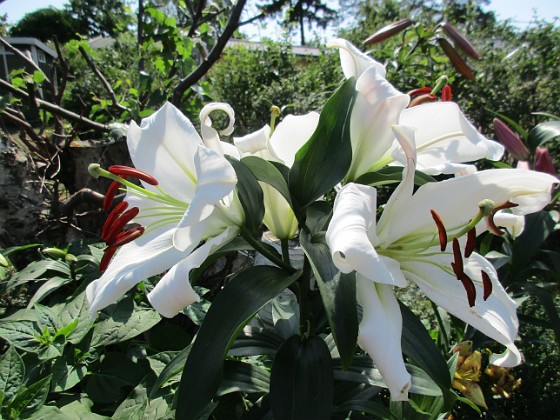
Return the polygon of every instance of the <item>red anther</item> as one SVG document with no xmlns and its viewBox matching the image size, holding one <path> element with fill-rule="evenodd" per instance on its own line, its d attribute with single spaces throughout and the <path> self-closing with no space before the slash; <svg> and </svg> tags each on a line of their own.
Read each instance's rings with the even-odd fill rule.
<svg viewBox="0 0 560 420">
<path fill-rule="evenodd" d="M 461 254 L 460 245 L 458 240 L 456 236 L 453 239 L 453 246 L 454 262 L 451 263 L 451 265 L 455 274 L 457 278 L 457 279 L 461 280 L 460 276 L 464 274 L 464 269 L 463 262 Z"/>
<path fill-rule="evenodd" d="M 437 227 L 438 231 L 441 252 L 444 252 L 446 248 L 447 244 L 447 234 L 443 221 L 439 215 L 434 209 L 430 210 L 432 217 Z"/>
<path fill-rule="evenodd" d="M 513 208 L 518 206 L 520 205 L 509 201 L 506 202 L 494 208 L 492 212 L 492 215 L 496 213 L 497 211 L 505 209 Z"/>
<path fill-rule="evenodd" d="M 145 226 L 137 226 L 127 231 L 121 232 L 115 236 L 113 245 L 112 243 L 110 247 L 119 247 L 133 241 L 139 237 L 143 234 L 145 230 Z"/>
<path fill-rule="evenodd" d="M 492 292 L 492 283 L 490 277 L 485 271 L 481 270 L 481 274 L 483 283 L 483 298 L 485 302 L 491 294 Z"/>
<path fill-rule="evenodd" d="M 424 94 L 429 94 L 432 92 L 432 88 L 430 87 L 420 87 L 422 88 L 417 88 L 412 90 L 407 93 L 411 98 Z"/>
<path fill-rule="evenodd" d="M 422 94 L 412 99 L 408 107 L 409 108 L 420 105 L 421 104 L 429 102 L 434 102 L 438 99 L 436 95 L 430 94 Z"/>
<path fill-rule="evenodd" d="M 99 267 L 99 269 L 102 273 L 105 272 L 112 258 L 116 252 L 118 248 L 119 247 L 113 246 L 108 246 L 104 251 L 104 253 L 101 261 Z"/>
<path fill-rule="evenodd" d="M 107 234 L 114 222 L 120 215 L 128 206 L 128 202 L 124 201 L 115 206 L 115 207 L 108 216 L 103 226 L 101 234 L 101 237 L 105 242 L 107 238 Z"/>
<path fill-rule="evenodd" d="M 130 177 L 138 179 L 143 181 L 151 185 L 158 185 L 158 181 L 152 176 L 145 172 L 138 169 L 122 165 L 114 165 L 108 168 L 108 170 L 110 173 L 123 177 Z"/>
<path fill-rule="evenodd" d="M 445 85 L 442 89 L 441 100 L 444 101 L 452 101 L 452 90 L 450 85 Z"/>
<path fill-rule="evenodd" d="M 503 235 L 504 233 L 495 223 L 493 219 L 495 214 L 500 210 L 517 207 L 518 204 L 508 201 L 499 206 L 494 208 L 490 214 L 487 218 L 487 226 L 489 231 L 497 236 Z"/>
<path fill-rule="evenodd" d="M 462 283 L 462 284 L 466 291 L 469 304 L 470 307 L 473 307 L 475 305 L 476 295 L 476 290 L 475 286 L 473 282 L 467 274 L 463 273 L 462 273 L 459 279 Z"/>
<path fill-rule="evenodd" d="M 107 231 L 105 240 L 108 245 L 114 245 L 117 236 L 122 232 L 124 227 L 133 219 L 138 215 L 139 211 L 139 207 L 133 207 L 125 212 L 117 218 Z"/>
<path fill-rule="evenodd" d="M 113 200 L 115 196 L 118 191 L 121 184 L 117 181 L 113 181 L 109 187 L 105 195 L 105 197 L 103 203 L 103 207 L 104 211 L 109 211 L 111 208 Z"/>
<path fill-rule="evenodd" d="M 476 246 L 476 230 L 474 226 L 472 229 L 468 231 L 467 236 L 467 240 L 465 248 L 464 253 L 465 258 L 469 258 L 472 254 L 473 253 Z"/>
</svg>

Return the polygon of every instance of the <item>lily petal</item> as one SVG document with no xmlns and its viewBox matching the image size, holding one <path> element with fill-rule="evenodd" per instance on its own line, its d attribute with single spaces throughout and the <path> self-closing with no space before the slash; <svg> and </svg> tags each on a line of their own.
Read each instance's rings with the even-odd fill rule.
<svg viewBox="0 0 560 420">
<path fill-rule="evenodd" d="M 354 77 L 359 78 L 369 67 L 375 67 L 376 71 L 383 77 L 385 77 L 386 73 L 385 67 L 380 63 L 374 60 L 366 54 L 362 52 L 352 44 L 346 40 L 341 38 L 331 40 L 327 43 L 327 47 L 332 47 L 339 48 L 340 58 L 341 64 L 344 74 L 347 79 Z"/>
<path fill-rule="evenodd" d="M 521 363 L 521 355 L 514 343 L 518 328 L 518 321 L 516 313 L 517 304 L 509 297 L 497 278 L 497 274 L 490 262 L 474 252 L 465 264 L 465 272 L 474 282 L 477 297 L 474 306 L 470 308 L 465 291 L 461 283 L 451 274 L 445 271 L 440 267 L 449 267 L 453 257 L 449 254 L 432 255 L 424 261 L 401 261 L 401 266 L 407 279 L 416 283 L 434 303 L 461 319 L 489 337 L 504 345 L 509 353 L 497 358 L 493 363 L 499 363 L 505 367 L 511 367 Z M 485 271 L 492 281 L 493 291 L 486 301 L 482 300 L 483 292 L 481 274 L 481 270 Z M 429 254 L 437 253 L 435 247 Z"/>
<path fill-rule="evenodd" d="M 487 158 L 491 160 L 499 160 L 504 152 L 504 148 L 500 143 L 486 139 L 476 129 L 465 117 L 455 102 L 436 102 L 434 103 L 427 103 L 404 110 L 400 115 L 399 124 L 417 128 L 416 137 L 416 144 L 418 151 L 418 169 L 433 175 L 439 174 L 441 162 L 451 162 L 458 163 L 471 162 L 483 158 Z M 396 150 L 392 157 L 403 164 L 403 156 L 398 150 L 396 142 L 393 146 Z"/>
<path fill-rule="evenodd" d="M 393 220 L 406 220 L 406 223 L 392 224 L 388 227 L 377 231 L 378 235 L 384 244 L 390 244 L 411 233 L 428 233 L 433 232 L 434 228 L 433 220 L 430 213 L 430 209 L 434 209 L 445 222 L 448 229 L 457 226 L 462 226 L 469 222 L 478 212 L 478 202 L 487 199 L 499 204 L 509 201 L 520 205 L 512 209 L 513 214 L 528 214 L 542 209 L 551 199 L 550 193 L 552 186 L 559 181 L 550 175 L 533 171 L 518 169 L 492 169 L 435 183 L 429 183 L 421 186 L 405 204 L 394 210 L 392 216 Z"/>
<path fill-rule="evenodd" d="M 148 173 L 158 179 L 160 185 L 167 193 L 181 200 L 190 201 L 194 193 L 196 182 L 194 159 L 198 146 L 202 144 L 202 140 L 189 120 L 175 107 L 171 103 L 167 103 L 150 117 L 143 119 L 139 127 L 135 122 L 131 122 L 127 136 L 127 143 L 130 155 L 135 167 Z M 149 190 L 155 190 L 153 186 L 143 183 L 144 187 Z"/>
<path fill-rule="evenodd" d="M 239 153 L 236 147 L 229 143 L 221 141 L 218 134 L 229 135 L 233 132 L 235 120 L 235 114 L 233 109 L 229 104 L 217 102 L 205 105 L 199 115 L 201 123 L 201 133 L 203 141 L 206 146 L 222 155 L 226 154 L 239 159 Z M 219 132 L 212 127 L 212 122 L 210 116 L 211 113 L 218 110 L 225 112 L 228 117 L 228 126 Z"/>
<path fill-rule="evenodd" d="M 195 160 L 198 179 L 195 195 L 188 209 L 177 226 L 173 240 L 174 246 L 181 251 L 191 251 L 203 238 L 208 226 L 208 219 L 214 209 L 214 205 L 233 190 L 237 182 L 236 173 L 232 166 L 223 156 L 209 148 L 199 147 Z"/>
<path fill-rule="evenodd" d="M 228 228 L 218 236 L 209 239 L 186 258 L 181 261 L 170 269 L 157 284 L 153 290 L 148 295 L 148 299 L 153 307 L 163 316 L 170 318 L 178 314 L 182 309 L 191 304 L 200 300 L 199 296 L 193 289 L 189 281 L 190 271 L 201 266 L 210 254 L 214 252 L 237 235 L 239 231 L 238 226 L 228 227 Z"/>
<path fill-rule="evenodd" d="M 164 271 L 176 264 L 189 254 L 177 251 L 172 242 L 174 228 L 163 233 L 159 232 L 148 232 L 137 240 L 122 247 L 111 262 L 108 268 L 102 276 L 88 285 L 86 289 L 86 294 L 90 307 L 90 316 L 95 317 L 96 312 L 115 302 L 139 282 Z"/>
<path fill-rule="evenodd" d="M 370 356 L 381 373 L 391 394 L 391 401 L 408 401 L 408 391 L 411 385 L 411 376 L 406 370 L 403 359 L 401 346 L 402 324 L 402 317 L 399 306 L 391 286 L 371 282 L 358 274 L 357 279 L 357 295 L 358 303 L 363 307 L 363 316 L 359 329 L 358 343 Z"/>
<path fill-rule="evenodd" d="M 343 187 L 336 197 L 331 221 L 327 230 L 326 237 L 335 266 L 343 273 L 348 273 L 354 270 L 366 278 L 375 282 L 400 286 L 405 286 L 406 282 L 402 276 L 393 274 L 373 247 L 378 241 L 375 235 L 376 195 L 376 189 L 372 187 L 350 183 Z"/>
<path fill-rule="evenodd" d="M 267 124 L 263 128 L 247 135 L 242 137 L 234 137 L 234 144 L 242 155 L 250 154 L 252 155 L 267 149 L 268 142 L 269 138 L 270 128 Z"/>
<path fill-rule="evenodd" d="M 308 141 L 317 127 L 319 119 L 319 114 L 315 112 L 311 112 L 302 116 L 287 115 L 276 127 L 269 141 L 269 149 L 272 155 L 289 167 L 293 165 L 297 151 Z"/>
</svg>

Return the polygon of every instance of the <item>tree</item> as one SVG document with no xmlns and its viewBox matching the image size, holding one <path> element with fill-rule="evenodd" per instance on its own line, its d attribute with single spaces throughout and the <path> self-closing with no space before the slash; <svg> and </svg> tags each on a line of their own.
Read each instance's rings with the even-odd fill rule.
<svg viewBox="0 0 560 420">
<path fill-rule="evenodd" d="M 66 10 L 77 22 L 80 34 L 86 35 L 91 37 L 98 36 L 107 36 L 114 37 L 118 34 L 126 31 L 127 27 L 132 21 L 130 14 L 128 13 L 125 1 L 121 0 L 71 0 Z"/>
<path fill-rule="evenodd" d="M 64 43 L 75 38 L 79 28 L 77 24 L 67 12 L 63 10 L 59 10 L 51 7 L 52 8 L 43 8 L 27 14 L 14 26 L 11 28 L 10 33 L 13 36 L 29 36 L 37 38 L 43 41 L 49 40 L 56 36 L 59 41 Z"/>
</svg>

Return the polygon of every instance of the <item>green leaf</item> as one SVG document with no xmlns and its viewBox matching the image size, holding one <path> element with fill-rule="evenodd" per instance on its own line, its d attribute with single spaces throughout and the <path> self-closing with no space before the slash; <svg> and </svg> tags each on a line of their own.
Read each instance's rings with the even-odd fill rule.
<svg viewBox="0 0 560 420">
<path fill-rule="evenodd" d="M 225 156 L 233 167 L 237 175 L 238 180 L 236 188 L 237 188 L 239 200 L 243 208 L 245 215 L 245 225 L 251 233 L 255 233 L 259 228 L 262 222 L 264 215 L 263 193 L 256 177 L 245 164 L 230 156 Z"/>
<path fill-rule="evenodd" d="M 324 234 L 311 235 L 302 230 L 300 234 L 301 245 L 310 262 L 321 296 L 329 324 L 339 352 L 345 370 L 351 365 L 356 348 L 358 332 L 358 321 L 356 295 L 356 285 L 355 272 L 347 274 L 340 273 L 332 261 L 331 255 Z"/>
<path fill-rule="evenodd" d="M 56 360 L 52 367 L 52 378 L 51 389 L 55 392 L 62 392 L 71 388 L 83 380 L 87 373 L 87 366 L 79 364 L 75 365 L 72 359 L 69 355 L 65 355 L 65 357 L 61 357 Z"/>
<path fill-rule="evenodd" d="M 80 293 L 73 299 L 63 306 L 60 312 L 60 320 L 63 325 L 70 325 L 74 320 L 78 321 L 75 329 L 73 329 L 67 337 L 68 343 L 77 344 L 89 333 L 94 321 L 89 317 L 89 304 L 87 300 L 85 291 Z"/>
<path fill-rule="evenodd" d="M 33 303 L 39 302 L 50 294 L 58 289 L 64 285 L 73 281 L 71 278 L 66 277 L 54 276 L 41 285 L 41 286 L 35 293 L 29 302 L 28 307 L 32 307 Z"/>
<path fill-rule="evenodd" d="M 322 196 L 342 180 L 350 167 L 352 156 L 352 150 L 350 140 L 350 118 L 356 96 L 355 81 L 352 77 L 344 83 L 326 103 L 321 112 L 317 128 L 309 140 L 296 154 L 289 176 L 289 185 L 294 206 L 303 208 Z"/>
<path fill-rule="evenodd" d="M 330 418 L 332 406 L 334 381 L 332 361 L 328 347 L 324 341 L 317 335 L 304 340 L 301 336 L 295 335 L 286 340 L 278 350 L 272 364 L 270 383 L 270 401 L 273 417 L 279 419 L 308 419 L 312 418 L 323 419 Z"/>
<path fill-rule="evenodd" d="M 274 356 L 276 352 L 285 339 L 280 335 L 272 330 L 258 328 L 250 326 L 246 326 L 243 330 L 242 334 L 234 341 L 228 353 L 228 356 L 259 356 L 263 355 Z"/>
<path fill-rule="evenodd" d="M 431 377 L 441 389 L 445 393 L 449 391 L 451 380 L 446 360 L 445 360 L 424 326 L 415 314 L 406 306 L 399 302 L 403 319 L 402 344 L 402 351 L 419 367 Z"/>
<path fill-rule="evenodd" d="M 30 321 L 15 320 L 13 321 L 6 321 L 0 322 L 0 337 L 4 339 L 17 348 L 31 352 L 38 352 L 41 346 L 36 337 L 40 332 L 34 323 Z"/>
<path fill-rule="evenodd" d="M 537 147 L 549 141 L 554 140 L 560 138 L 560 121 L 550 121 L 541 123 L 531 129 L 527 138 L 527 144 L 532 151 L 535 151 Z"/>
<path fill-rule="evenodd" d="M 523 285 L 523 289 L 535 295 L 538 299 L 546 313 L 550 323 L 550 325 L 554 332 L 557 342 L 560 343 L 560 316 L 557 307 L 555 303 L 553 294 L 548 290 L 533 284 L 528 283 Z"/>
<path fill-rule="evenodd" d="M 23 362 L 21 358 L 13 346 L 10 346 L 0 359 L 0 390 L 1 400 L 10 400 L 20 389 L 23 384 L 25 369 Z M 1 406 L 3 401 L 0 401 L 0 406 Z"/>
<path fill-rule="evenodd" d="M 332 204 L 325 201 L 316 201 L 308 206 L 306 214 L 306 226 L 310 233 L 313 234 L 319 233 L 321 231 L 325 231 L 329 220 L 332 215 Z"/>
<path fill-rule="evenodd" d="M 36 70 L 33 74 L 33 82 L 39 84 L 41 83 L 45 80 L 45 76 L 43 72 L 41 71 Z"/>
<path fill-rule="evenodd" d="M 211 306 L 195 339 L 184 369 L 178 393 L 177 419 L 196 419 L 215 394 L 220 383 L 224 358 L 233 341 L 243 327 L 267 301 L 274 297 L 294 282 L 300 275 L 299 271 L 292 275 L 288 275 L 281 269 L 269 266 L 254 266 L 236 275 L 220 292 Z"/>
<path fill-rule="evenodd" d="M 398 420 L 398 418 L 388 409 L 380 403 L 370 401 L 358 400 L 350 400 L 352 401 L 347 401 L 340 405 L 336 409 L 336 413 L 347 414 L 351 411 L 359 413 L 363 413 L 368 415 L 375 419 L 390 420 Z"/>
<path fill-rule="evenodd" d="M 403 168 L 396 166 L 390 166 L 383 168 L 378 171 L 365 173 L 354 182 L 366 185 L 376 186 L 391 185 L 389 184 L 400 183 L 402 180 L 402 174 Z M 436 181 L 433 177 L 416 170 L 414 183 L 419 186 Z"/>
<path fill-rule="evenodd" d="M 268 392 L 269 388 L 270 375 L 269 371 L 262 367 L 235 360 L 226 360 L 224 364 L 223 378 L 217 393 L 218 397 L 232 392 L 263 393 Z"/>
<path fill-rule="evenodd" d="M 34 411 L 38 410 L 44 403 L 48 395 L 51 375 L 46 377 L 31 385 L 27 388 L 20 391 L 15 397 L 12 402 L 7 408 L 7 410 L 13 412 L 24 415 L 26 414 L 30 414 Z"/>
<path fill-rule="evenodd" d="M 179 374 L 183 369 L 183 368 L 191 350 L 191 345 L 189 345 L 174 356 L 161 372 L 152 387 L 150 393 L 150 398 L 152 398 L 156 395 L 158 390 L 175 376 Z"/>
<path fill-rule="evenodd" d="M 287 201 L 291 206 L 291 198 L 286 180 L 278 168 L 270 162 L 256 156 L 249 156 L 241 159 L 241 162 L 247 166 L 259 181 L 266 183 L 276 189 Z"/>
<path fill-rule="evenodd" d="M 512 251 L 510 268 L 508 273 L 512 280 L 522 280 L 526 274 L 532 258 L 536 255 L 544 241 L 545 241 L 553 230 L 556 224 L 552 216 L 546 211 L 541 211 L 536 213 L 530 214 L 525 216 L 525 227 L 521 235 L 514 240 Z"/>
<path fill-rule="evenodd" d="M 96 347 L 105 346 L 125 341 L 135 337 L 148 330 L 155 325 L 161 320 L 161 316 L 154 310 L 150 308 L 135 308 L 131 297 L 120 301 L 116 305 L 112 305 L 113 309 L 110 317 L 98 323 L 93 330 L 93 336 L 91 346 Z"/>
<path fill-rule="evenodd" d="M 144 420 L 171 418 L 166 416 L 169 410 L 169 407 L 165 399 L 161 397 L 153 399 L 149 399 L 147 395 L 145 384 L 141 384 L 132 390 L 128 397 L 120 404 L 111 418 L 115 420 L 146 419 Z"/>
</svg>

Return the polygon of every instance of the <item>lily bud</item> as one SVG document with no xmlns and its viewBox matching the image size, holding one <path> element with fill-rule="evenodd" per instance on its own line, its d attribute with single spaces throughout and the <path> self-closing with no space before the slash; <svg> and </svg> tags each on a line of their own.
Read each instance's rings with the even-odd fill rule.
<svg viewBox="0 0 560 420">
<path fill-rule="evenodd" d="M 474 74 L 463 58 L 459 55 L 455 48 L 444 38 L 438 38 L 438 42 L 440 46 L 449 59 L 451 63 L 456 69 L 457 71 L 465 77 L 470 80 L 474 80 Z"/>
<path fill-rule="evenodd" d="M 397 34 L 402 31 L 411 26 L 414 22 L 407 18 L 398 21 L 390 24 L 384 27 L 376 32 L 365 40 L 364 43 L 366 45 L 371 45 L 385 40 Z"/>
<path fill-rule="evenodd" d="M 446 22 L 442 24 L 442 27 L 445 32 L 454 43 L 457 46 L 467 55 L 475 59 L 479 59 L 480 55 L 475 49 L 469 40 L 455 27 L 449 23 Z"/>
<path fill-rule="evenodd" d="M 553 164 L 551 156 L 547 148 L 545 147 L 537 147 L 534 158 L 534 169 L 541 172 L 547 173 L 557 177 L 558 175 L 556 170 Z"/>
<path fill-rule="evenodd" d="M 515 159 L 520 160 L 526 160 L 529 155 L 529 151 L 517 133 L 513 132 L 504 122 L 497 118 L 494 118 L 493 122 L 494 130 L 499 141 L 504 145 L 506 149 Z"/>
</svg>

